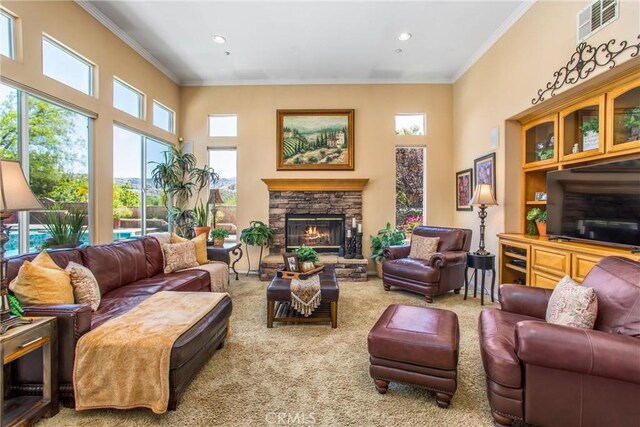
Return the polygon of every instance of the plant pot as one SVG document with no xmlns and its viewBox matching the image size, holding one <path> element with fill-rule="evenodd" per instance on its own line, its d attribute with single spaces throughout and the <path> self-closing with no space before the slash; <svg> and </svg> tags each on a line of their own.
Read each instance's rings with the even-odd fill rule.
<svg viewBox="0 0 640 427">
<path fill-rule="evenodd" d="M 305 261 L 300 263 L 301 268 L 302 272 L 306 272 L 314 269 L 315 267 L 315 263 L 312 261 Z"/>
<path fill-rule="evenodd" d="M 539 235 L 542 237 L 546 237 L 547 235 L 546 231 L 547 227 L 547 225 L 548 224 L 537 221 L 536 220 L 536 224 L 538 231 Z"/>
<path fill-rule="evenodd" d="M 225 239 L 222 237 L 215 237 L 213 241 L 214 243 L 214 247 L 222 247 L 224 244 Z"/>
<path fill-rule="evenodd" d="M 207 238 L 209 235 L 209 233 L 211 229 L 210 225 L 205 227 L 194 227 L 195 235 L 197 236 L 201 234 L 206 234 Z"/>
<path fill-rule="evenodd" d="M 377 260 L 375 261 L 376 267 L 376 274 L 378 278 L 382 279 L 383 275 L 383 272 L 382 267 L 383 261 L 381 260 Z"/>
</svg>

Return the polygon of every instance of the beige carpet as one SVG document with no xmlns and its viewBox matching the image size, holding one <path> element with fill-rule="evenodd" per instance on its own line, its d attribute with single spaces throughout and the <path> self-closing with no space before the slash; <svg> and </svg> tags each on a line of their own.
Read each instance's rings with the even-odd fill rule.
<svg viewBox="0 0 640 427">
<path fill-rule="evenodd" d="M 448 410 L 437 407 L 433 393 L 417 388 L 392 383 L 386 395 L 377 394 L 368 372 L 367 333 L 385 308 L 392 303 L 427 305 L 421 296 L 401 290 L 384 291 L 380 280 L 372 278 L 367 283 L 341 283 L 338 328 L 332 330 L 328 324 L 308 325 L 275 324 L 273 329 L 266 329 L 265 283 L 253 277 L 230 282 L 230 290 L 233 300 L 233 333 L 222 350 L 213 356 L 190 385 L 177 410 L 158 416 L 147 410 L 99 410 L 79 412 L 64 408 L 53 418 L 40 422 L 39 426 L 264 426 L 291 425 L 342 426 L 492 426 L 492 422 L 485 392 L 485 382 L 478 345 L 477 320 L 481 308 L 479 298 L 463 300 L 463 296 L 451 293 L 437 298 L 431 306 L 453 310 L 459 317 L 461 332 L 459 372 L 459 387 Z"/>
</svg>

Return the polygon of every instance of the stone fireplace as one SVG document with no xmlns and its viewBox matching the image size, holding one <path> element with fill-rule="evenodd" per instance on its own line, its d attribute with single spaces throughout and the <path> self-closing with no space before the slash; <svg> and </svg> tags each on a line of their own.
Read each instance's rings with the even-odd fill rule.
<svg viewBox="0 0 640 427">
<path fill-rule="evenodd" d="M 328 213 L 319 215 L 311 214 L 291 214 L 287 213 L 285 216 L 285 248 L 288 253 L 304 245 L 313 248 L 319 253 L 326 253 L 343 254 L 344 249 L 345 223 L 345 216 L 341 214 L 337 215 Z"/>
</svg>

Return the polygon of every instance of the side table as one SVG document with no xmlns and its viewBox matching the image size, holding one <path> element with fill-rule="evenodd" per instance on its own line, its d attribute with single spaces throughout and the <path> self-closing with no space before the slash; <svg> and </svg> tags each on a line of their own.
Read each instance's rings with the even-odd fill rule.
<svg viewBox="0 0 640 427">
<path fill-rule="evenodd" d="M 9 329 L 6 333 L 0 336 L 0 355 L 5 365 L 39 348 L 43 348 L 43 396 L 17 396 L 4 400 L 4 369 L 0 369 L 0 399 L 2 403 L 0 413 L 2 426 L 29 425 L 42 417 L 50 417 L 56 415 L 59 410 L 58 404 L 57 383 L 58 378 L 57 371 L 58 364 L 57 357 L 57 325 L 55 317 L 37 317 L 29 324 Z"/>
<path fill-rule="evenodd" d="M 490 270 L 491 272 L 491 301 L 494 302 L 494 289 L 496 272 L 495 274 L 495 255 L 490 254 L 488 255 L 480 255 L 472 253 L 467 253 L 467 267 L 465 270 L 465 289 L 464 298 L 466 301 L 467 297 L 468 288 L 470 281 L 468 275 L 469 267 L 474 269 L 473 277 L 474 281 L 474 299 L 476 296 L 478 281 L 478 270 L 480 270 L 482 276 L 481 283 L 481 305 L 484 305 L 485 277 L 485 271 Z"/>
<path fill-rule="evenodd" d="M 240 241 L 236 243 L 232 242 L 227 242 L 222 247 L 218 247 L 208 244 L 207 249 L 207 259 L 214 261 L 218 261 L 227 263 L 235 274 L 237 281 L 239 277 L 238 273 L 235 268 L 236 263 L 242 258 L 243 254 Z M 235 258 L 232 263 L 231 254 L 235 255 Z"/>
</svg>

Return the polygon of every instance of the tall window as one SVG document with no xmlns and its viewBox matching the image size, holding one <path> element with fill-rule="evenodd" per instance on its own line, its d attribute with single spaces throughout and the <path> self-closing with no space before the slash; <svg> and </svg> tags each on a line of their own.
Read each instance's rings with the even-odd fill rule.
<svg viewBox="0 0 640 427">
<path fill-rule="evenodd" d="M 426 198 L 426 147 L 416 147 L 400 146 L 396 148 L 396 226 L 401 227 L 408 231 L 412 230 L 416 225 L 423 225 L 426 217 L 426 208 L 425 204 Z"/>
<path fill-rule="evenodd" d="M 13 16 L 2 10 L 0 10 L 0 54 L 12 59 L 16 58 L 15 57 L 14 48 L 14 20 Z"/>
<path fill-rule="evenodd" d="M 141 92 L 119 79 L 114 78 L 113 83 L 113 105 L 114 107 L 139 119 L 143 119 L 143 114 L 144 96 Z"/>
<path fill-rule="evenodd" d="M 395 117 L 396 135 L 426 135 L 426 114 L 398 114 Z"/>
<path fill-rule="evenodd" d="M 233 114 L 223 114 L 221 115 L 209 115 L 209 137 L 237 137 L 237 115 Z"/>
<path fill-rule="evenodd" d="M 213 187 L 219 189 L 222 200 L 221 204 L 215 206 L 216 228 L 225 228 L 229 233 L 229 240 L 237 241 L 237 148 L 209 148 L 209 164 L 219 176 L 219 180 Z"/>
<path fill-rule="evenodd" d="M 43 37 L 42 42 L 42 54 L 43 74 L 88 95 L 92 95 L 93 77 L 93 65 L 77 54 L 47 37 Z"/>
<path fill-rule="evenodd" d="M 7 86 L 0 84 L 0 153 L 0 157 L 20 160 L 33 191 L 49 212 L 16 215 L 8 222 L 13 224 L 7 249 L 8 254 L 38 251 L 44 246 L 52 244 L 50 230 L 47 226 L 64 217 L 65 212 L 89 211 L 89 118 L 83 115 Z M 89 234 L 88 229 L 80 241 L 89 243 Z M 21 132 L 18 123 L 27 123 L 25 131 Z M 88 227 L 88 216 L 82 223 Z M 22 109 L 20 105 L 26 105 L 26 109 Z"/>
<path fill-rule="evenodd" d="M 174 121 L 175 113 L 171 110 L 160 103 L 154 100 L 153 105 L 153 125 L 168 132 L 174 132 Z"/>
<path fill-rule="evenodd" d="M 167 145 L 127 129 L 115 125 L 113 129 L 114 138 L 113 145 L 114 169 L 113 198 L 114 240 L 124 239 L 153 232 L 168 231 L 167 212 L 161 190 L 154 186 L 151 179 L 151 175 L 155 162 L 163 161 L 163 153 L 169 149 Z"/>
</svg>

